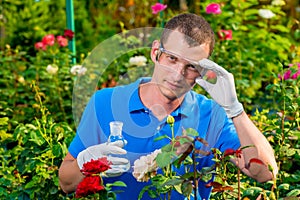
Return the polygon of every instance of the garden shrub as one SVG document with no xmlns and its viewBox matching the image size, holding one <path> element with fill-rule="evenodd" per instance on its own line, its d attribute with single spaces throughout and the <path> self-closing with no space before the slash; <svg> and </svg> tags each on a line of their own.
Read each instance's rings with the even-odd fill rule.
<svg viewBox="0 0 300 200">
<path fill-rule="evenodd" d="M 34 44 L 48 34 L 60 35 L 64 31 L 65 1 L 6 1 L 1 4 L 6 21 L 0 21 L 5 27 L 5 40 L 1 38 L 0 65 L 0 90 L 1 94 L 0 107 L 0 163 L 0 199 L 70 199 L 74 196 L 64 194 L 58 186 L 58 168 L 75 133 L 76 128 L 72 113 L 72 91 L 74 83 L 81 77 L 70 72 L 74 64 L 71 60 L 71 51 L 56 44 L 45 50 L 34 50 Z M 220 3 L 223 13 L 219 15 L 206 14 L 205 7 L 213 1 L 196 2 L 187 1 L 188 11 L 194 11 L 203 16 L 210 22 L 216 34 L 216 47 L 212 56 L 213 60 L 235 75 L 237 92 L 251 118 L 273 146 L 280 173 L 275 179 L 264 184 L 259 183 L 239 173 L 237 169 L 229 163 L 223 178 L 235 189 L 231 192 L 226 191 L 213 193 L 210 199 L 236 199 L 238 193 L 245 199 L 256 199 L 259 195 L 264 199 L 282 199 L 286 197 L 300 197 L 300 154 L 299 150 L 300 124 L 299 110 L 300 100 L 299 94 L 300 76 L 292 77 L 300 71 L 299 20 L 286 15 L 282 6 L 271 4 L 275 1 L 262 1 L 216 0 L 215 3 Z M 83 60 L 98 43 L 120 31 L 125 34 L 128 29 L 146 25 L 160 27 L 167 19 L 180 12 L 175 5 L 171 5 L 162 13 L 153 15 L 150 8 L 152 1 L 115 1 L 74 1 L 75 12 L 77 55 L 78 65 L 85 64 Z M 120 77 L 126 74 L 135 67 L 137 71 L 141 69 L 131 64 L 129 59 L 143 55 L 149 65 L 149 49 L 135 49 L 140 41 L 133 36 L 123 43 L 134 49 L 130 52 L 120 52 L 120 56 L 112 62 L 101 76 L 96 89 L 122 84 Z M 259 15 L 259 9 L 268 9 L 276 15 L 271 18 L 265 18 Z M 48 65 L 58 67 L 57 73 L 50 74 L 47 70 Z M 142 11 L 147 13 L 142 17 L 133 18 L 134 14 L 139 16 Z M 117 6 L 122 7 L 128 12 L 113 9 Z M 197 86 L 196 91 L 204 93 L 202 89 Z M 240 191 L 237 190 L 240 183 Z"/>
</svg>

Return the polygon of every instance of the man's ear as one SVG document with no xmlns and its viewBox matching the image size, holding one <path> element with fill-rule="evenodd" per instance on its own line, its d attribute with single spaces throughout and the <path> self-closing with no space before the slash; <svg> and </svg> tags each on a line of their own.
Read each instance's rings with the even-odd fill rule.
<svg viewBox="0 0 300 200">
<path fill-rule="evenodd" d="M 154 40 L 152 44 L 151 52 L 150 55 L 153 62 L 156 62 L 156 58 L 158 54 L 159 50 L 160 42 L 158 40 Z"/>
</svg>

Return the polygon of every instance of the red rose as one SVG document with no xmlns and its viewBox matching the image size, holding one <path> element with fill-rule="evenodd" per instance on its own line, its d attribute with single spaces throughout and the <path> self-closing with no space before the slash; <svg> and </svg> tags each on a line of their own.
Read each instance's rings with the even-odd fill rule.
<svg viewBox="0 0 300 200">
<path fill-rule="evenodd" d="M 46 45 L 53 46 L 55 42 L 55 36 L 53 34 L 49 34 L 45 36 L 44 36 L 42 40 L 43 44 Z"/>
<path fill-rule="evenodd" d="M 111 162 L 106 159 L 108 158 L 105 157 L 103 157 L 96 160 L 93 160 L 93 159 L 89 162 L 83 164 L 83 166 L 82 170 L 81 170 L 84 175 L 87 175 L 98 174 L 107 170 L 111 168 L 110 166 Z"/>
<path fill-rule="evenodd" d="M 86 196 L 90 194 L 94 194 L 100 191 L 105 189 L 102 183 L 100 176 L 88 176 L 84 178 L 78 185 L 75 192 L 75 197 L 78 198 Z"/>
<path fill-rule="evenodd" d="M 226 149 L 224 153 L 224 157 L 228 156 L 233 155 L 235 154 L 235 150 L 231 149 Z"/>
<path fill-rule="evenodd" d="M 68 39 L 72 40 L 74 36 L 74 32 L 72 30 L 66 29 L 64 32 L 64 37 L 68 38 Z"/>
<path fill-rule="evenodd" d="M 57 36 L 56 38 L 59 45 L 59 46 L 64 47 L 68 45 L 68 41 L 65 37 L 61 36 Z"/>
<path fill-rule="evenodd" d="M 34 45 L 37 50 L 44 50 L 42 51 L 46 50 L 46 45 L 42 42 L 36 42 L 38 43 L 34 43 L 36 44 Z"/>
<path fill-rule="evenodd" d="M 219 30 L 218 32 L 218 36 L 220 40 L 232 40 L 232 30 Z"/>
</svg>

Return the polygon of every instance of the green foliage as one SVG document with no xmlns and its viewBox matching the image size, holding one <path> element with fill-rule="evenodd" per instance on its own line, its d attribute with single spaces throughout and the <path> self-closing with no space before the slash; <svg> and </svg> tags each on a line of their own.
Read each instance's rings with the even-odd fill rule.
<svg viewBox="0 0 300 200">
<path fill-rule="evenodd" d="M 46 0 L 36 1 L 31 0 L 25 1 L 14 0 L 12 1 L 1 1 L 1 8 L 2 6 L 4 20 L 0 21 L 0 25 L 4 27 L 4 31 L 5 35 L 4 40 L 1 40 L 1 46 L 3 50 L 4 44 L 10 44 L 14 48 L 21 46 L 31 53 L 33 53 L 33 42 L 40 40 L 46 33 L 58 34 L 60 30 L 64 30 L 66 20 L 66 16 L 64 10 L 65 4 L 65 0 L 51 1 L 44 1 Z"/>
<path fill-rule="evenodd" d="M 213 187 L 225 190 L 213 192 L 211 199 L 236 199 L 239 194 L 243 198 L 255 199 L 259 196 L 263 199 L 282 199 L 286 197 L 295 198 L 300 197 L 300 154 L 299 79 L 278 79 L 278 74 L 282 75 L 290 69 L 294 73 L 298 70 L 297 65 L 300 61 L 300 36 L 299 19 L 285 13 L 285 7 L 272 5 L 270 1 L 242 1 L 236 0 L 214 1 L 221 3 L 222 14 L 218 15 L 205 14 L 205 7 L 213 1 L 187 1 L 188 8 L 183 11 L 176 1 L 170 1 L 167 10 L 154 16 L 149 7 L 158 1 L 122 1 L 118 0 L 108 1 L 88 1 L 74 0 L 76 46 L 79 63 L 90 64 L 82 61 L 96 45 L 119 32 L 121 37 L 115 36 L 115 43 L 134 50 L 114 52 L 116 46 L 111 46 L 107 53 L 114 53 L 119 55 L 102 74 L 98 83 L 98 88 L 108 87 L 133 81 L 142 71 L 150 75 L 152 68 L 132 66 L 129 62 L 130 57 L 144 55 L 150 65 L 149 49 L 139 49 L 141 40 L 136 37 L 123 37 L 129 29 L 148 26 L 161 27 L 167 19 L 180 12 L 191 11 L 204 16 L 211 24 L 216 34 L 216 45 L 211 59 L 234 74 L 239 99 L 251 115 L 251 118 L 273 146 L 279 168 L 279 173 L 275 180 L 261 184 L 243 175 L 229 162 L 215 158 L 216 164 L 223 162 L 216 169 L 206 168 L 197 172 L 201 180 L 210 180 L 213 174 L 219 174 L 215 181 L 222 184 Z M 14 1 L 1 1 L 0 30 L 1 37 L 0 44 L 0 91 L 1 95 L 0 106 L 0 163 L 0 199 L 69 199 L 74 196 L 64 194 L 59 187 L 58 168 L 74 135 L 74 129 L 72 111 L 72 89 L 75 80 L 80 78 L 70 74 L 71 64 L 70 60 L 71 52 L 67 49 L 55 45 L 45 51 L 34 51 L 34 44 L 47 34 L 61 35 L 66 28 L 65 1 L 30 0 L 26 1 L 12 0 Z M 180 178 L 167 168 L 175 154 L 172 145 L 168 145 L 158 159 L 160 166 L 168 170 L 169 178 L 159 175 L 152 179 L 153 185 L 145 188 L 141 193 L 146 192 L 152 197 L 156 197 L 161 193 L 166 194 L 174 189 L 188 196 L 192 187 L 190 180 L 194 174 L 190 172 Z M 222 29 L 233 30 L 233 40 L 220 40 L 217 33 Z M 274 18 L 266 19 L 259 16 L 257 11 L 261 8 L 269 9 L 276 14 Z M 59 69 L 56 74 L 49 74 L 46 70 L 47 65 L 57 65 Z M 187 165 L 192 165 L 192 159 L 188 155 L 183 162 Z M 197 136 L 193 130 L 186 130 L 188 135 Z M 199 92 L 204 93 L 203 89 L 195 88 Z M 216 150 L 215 154 L 221 157 L 221 153 Z M 183 138 L 177 142 L 188 142 Z M 173 163 L 179 166 L 178 159 Z M 78 96 L 83 99 L 88 97 Z M 88 84 L 92 80 L 86 80 Z"/>
<path fill-rule="evenodd" d="M 34 117 L 38 108 L 28 86 L 34 80 L 39 83 L 40 91 L 42 97 L 48 105 L 49 110 L 53 113 L 54 118 L 59 121 L 72 122 L 72 116 L 67 116 L 66 113 L 71 113 L 71 101 L 73 82 L 73 75 L 70 74 L 70 57 L 71 53 L 65 48 L 60 48 L 55 45 L 45 51 L 38 52 L 36 57 L 31 57 L 19 48 L 13 50 L 8 44 L 5 50 L 0 52 L 0 61 L 2 68 L 0 75 L 1 79 L 0 83 L 2 96 L 1 101 L 1 114 L 9 117 L 16 122 L 21 121 L 26 123 Z M 53 75 L 46 71 L 47 65 L 57 65 L 59 69 L 57 73 Z"/>
<path fill-rule="evenodd" d="M 64 195 L 59 187 L 58 174 L 58 166 L 65 155 L 67 151 L 67 147 L 71 141 L 70 139 L 74 136 L 74 132 L 70 126 L 64 122 L 55 123 L 50 113 L 43 103 L 39 88 L 34 83 L 32 84 L 33 94 L 39 108 L 40 117 L 35 119 L 30 123 L 19 123 L 13 132 L 13 133 L 8 132 L 9 117 L 1 118 L 1 158 L 1 182 L 3 183 L 0 188 L 1 191 L 0 196 L 1 199 L 43 199 L 63 198 Z"/>
</svg>

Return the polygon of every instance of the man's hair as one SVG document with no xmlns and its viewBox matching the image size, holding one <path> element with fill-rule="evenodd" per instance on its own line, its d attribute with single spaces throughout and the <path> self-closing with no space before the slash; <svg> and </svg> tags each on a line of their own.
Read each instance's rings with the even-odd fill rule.
<svg viewBox="0 0 300 200">
<path fill-rule="evenodd" d="M 162 44 L 166 42 L 171 32 L 175 30 L 185 35 L 185 38 L 188 44 L 193 47 L 193 46 L 197 46 L 202 44 L 207 43 L 209 44 L 210 50 L 209 54 L 211 55 L 213 51 L 215 42 L 214 33 L 209 23 L 202 17 L 195 14 L 188 13 L 184 13 L 176 16 L 169 20 L 166 24 L 164 28 L 164 30 L 162 34 L 161 39 Z"/>
</svg>

